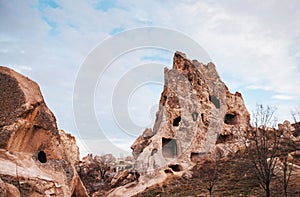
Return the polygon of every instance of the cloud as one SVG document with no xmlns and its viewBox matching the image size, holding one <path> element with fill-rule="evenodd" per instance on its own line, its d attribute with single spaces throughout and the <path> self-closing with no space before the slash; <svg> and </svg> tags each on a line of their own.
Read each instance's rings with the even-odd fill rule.
<svg viewBox="0 0 300 197">
<path fill-rule="evenodd" d="M 273 95 L 272 97 L 273 99 L 284 100 L 291 100 L 294 98 L 292 96 L 286 95 Z"/>
</svg>

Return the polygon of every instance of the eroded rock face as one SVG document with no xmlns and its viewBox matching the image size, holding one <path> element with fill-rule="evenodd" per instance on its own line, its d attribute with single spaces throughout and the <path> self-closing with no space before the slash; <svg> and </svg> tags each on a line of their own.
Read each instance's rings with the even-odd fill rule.
<svg viewBox="0 0 300 197">
<path fill-rule="evenodd" d="M 79 160 L 79 153 L 76 144 L 75 138 L 68 134 L 58 131 L 55 117 L 46 105 L 44 101 L 38 85 L 33 81 L 6 67 L 0 67 L 0 166 L 5 166 L 0 168 L 0 177 L 5 183 L 15 185 L 23 196 L 47 196 L 51 195 L 60 196 L 70 196 L 74 195 L 87 196 L 85 189 L 74 167 L 74 163 Z"/>
<path fill-rule="evenodd" d="M 147 138 L 143 135 L 138 138 L 132 146 L 133 154 L 136 159 L 136 167 L 139 171 L 144 172 L 167 167 L 172 163 L 189 162 L 206 153 L 215 151 L 216 143 L 221 144 L 234 139 L 240 137 L 240 130 L 246 131 L 249 126 L 249 122 L 250 116 L 244 104 L 243 99 L 240 93 L 231 94 L 220 78 L 213 63 L 209 63 L 206 65 L 195 60 L 191 61 L 182 53 L 176 52 L 174 56 L 173 65 L 173 69 L 165 69 L 164 73 L 165 75 L 164 90 L 162 92 L 153 132 L 154 135 Z"/>
</svg>

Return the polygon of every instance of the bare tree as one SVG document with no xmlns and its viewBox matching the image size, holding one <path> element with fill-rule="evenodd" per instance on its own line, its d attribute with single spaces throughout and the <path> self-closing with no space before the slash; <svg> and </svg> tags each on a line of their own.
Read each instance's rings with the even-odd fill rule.
<svg viewBox="0 0 300 197">
<path fill-rule="evenodd" d="M 300 105 L 299 107 L 294 109 L 294 110 L 291 111 L 292 119 L 293 117 L 294 123 L 295 123 L 299 122 L 300 114 Z"/>
<path fill-rule="evenodd" d="M 255 175 L 260 185 L 265 191 L 266 196 L 269 197 L 271 193 L 270 186 L 272 179 L 273 181 L 274 170 L 276 165 L 278 161 L 278 153 L 280 141 L 280 136 L 274 127 L 277 121 L 274 116 L 275 108 L 269 106 L 265 107 L 262 105 L 257 105 L 257 109 L 253 114 L 252 131 L 252 135 L 248 139 L 248 143 L 245 143 L 247 151 L 249 152 L 250 161 L 253 166 L 255 170 Z"/>
<path fill-rule="evenodd" d="M 284 195 L 287 197 L 288 195 L 288 188 L 289 184 L 293 169 L 294 163 L 294 157 L 291 158 L 291 160 L 289 160 L 289 150 L 296 150 L 296 148 L 294 144 L 289 141 L 289 139 L 286 139 L 282 146 L 281 145 L 283 153 L 282 154 L 282 161 L 283 179 L 283 185 Z"/>
<path fill-rule="evenodd" d="M 214 196 L 213 195 L 214 185 L 215 187 L 216 183 L 218 180 L 220 169 L 220 160 L 214 155 L 216 154 L 207 154 L 199 164 L 198 162 L 199 170 L 198 168 L 199 175 L 197 176 L 201 177 L 201 181 L 206 185 L 206 189 L 208 190 L 210 197 Z"/>
</svg>

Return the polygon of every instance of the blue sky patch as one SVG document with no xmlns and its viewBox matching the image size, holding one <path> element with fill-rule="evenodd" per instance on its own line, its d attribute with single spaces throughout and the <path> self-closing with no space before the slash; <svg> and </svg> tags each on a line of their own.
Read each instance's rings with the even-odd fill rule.
<svg viewBox="0 0 300 197">
<path fill-rule="evenodd" d="M 100 10 L 106 12 L 111 9 L 115 7 L 116 7 L 116 1 L 114 0 L 101 0 L 101 1 L 94 3 L 93 6 L 95 9 Z"/>
<path fill-rule="evenodd" d="M 50 7 L 56 9 L 56 8 L 60 8 L 59 4 L 53 0 L 39 0 L 39 7 L 38 7 L 40 11 L 43 11 L 46 7 Z"/>
<path fill-rule="evenodd" d="M 115 35 L 125 30 L 123 27 L 116 27 L 118 28 L 114 28 L 110 33 L 110 35 Z"/>
</svg>

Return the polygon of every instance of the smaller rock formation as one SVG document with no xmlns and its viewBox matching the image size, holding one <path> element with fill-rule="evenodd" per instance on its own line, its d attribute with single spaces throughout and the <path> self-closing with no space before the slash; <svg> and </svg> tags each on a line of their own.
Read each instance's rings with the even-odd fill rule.
<svg viewBox="0 0 300 197">
<path fill-rule="evenodd" d="M 77 173 L 74 165 L 79 159 L 79 154 L 75 139 L 73 136 L 57 129 L 56 120 L 53 114 L 48 108 L 45 103 L 38 85 L 33 81 L 10 69 L 5 67 L 0 67 L 0 164 L 0 178 L 4 181 L 0 183 L 1 189 L 7 193 L 11 193 L 15 196 L 88 196 L 86 191 Z"/>
<path fill-rule="evenodd" d="M 76 166 L 77 171 L 86 188 L 89 195 L 92 196 L 107 196 L 104 194 L 110 190 L 110 189 L 130 183 L 136 181 L 140 175 L 138 173 L 133 171 L 131 166 L 126 164 L 125 160 L 116 161 L 118 160 L 110 154 L 108 154 L 101 156 L 94 156 L 91 154 L 89 154 L 81 160 Z M 126 169 L 118 168 L 121 166 L 130 166 Z M 127 162 L 131 162 L 131 158 L 127 156 Z M 124 162 L 124 164 L 119 164 L 122 163 Z"/>
</svg>

